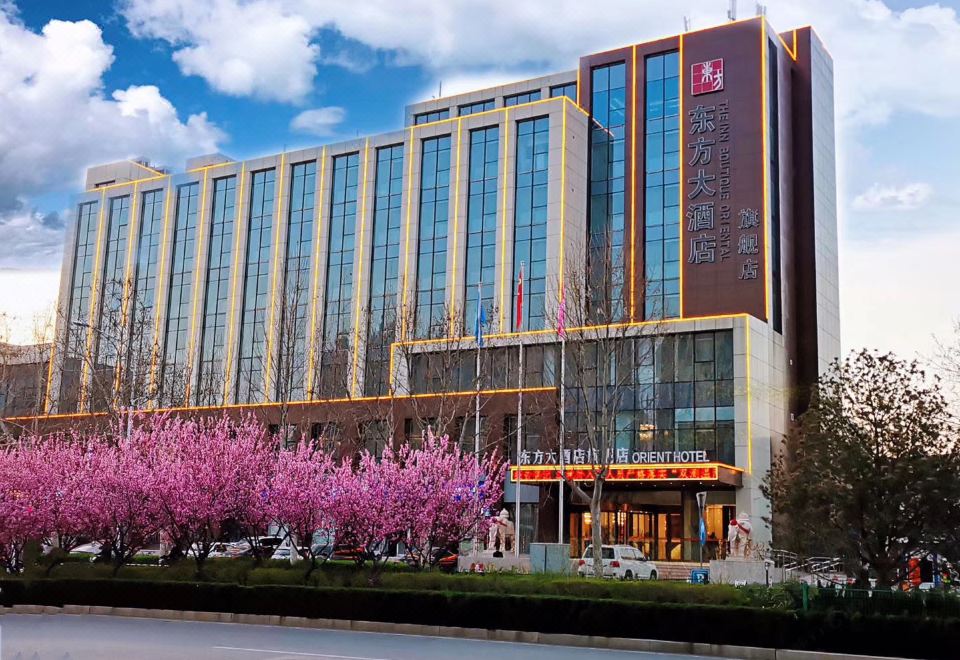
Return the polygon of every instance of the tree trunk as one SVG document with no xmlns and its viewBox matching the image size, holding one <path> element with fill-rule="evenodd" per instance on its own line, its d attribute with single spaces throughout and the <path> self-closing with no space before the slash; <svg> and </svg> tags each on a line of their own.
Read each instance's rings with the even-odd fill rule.
<svg viewBox="0 0 960 660">
<path fill-rule="evenodd" d="M 602 497 L 602 487 L 603 483 L 601 479 L 595 479 L 590 501 L 591 525 L 593 552 L 593 558 L 594 576 L 598 578 L 603 578 L 602 535 L 601 507 Z"/>
</svg>

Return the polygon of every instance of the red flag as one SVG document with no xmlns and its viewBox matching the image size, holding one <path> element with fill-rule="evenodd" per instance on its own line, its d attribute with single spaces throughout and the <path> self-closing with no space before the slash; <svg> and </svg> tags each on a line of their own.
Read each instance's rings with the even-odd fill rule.
<svg viewBox="0 0 960 660">
<path fill-rule="evenodd" d="M 565 295 L 563 291 L 561 291 L 561 295 L 557 317 L 557 334 L 561 339 L 565 339 L 566 335 L 566 329 L 565 325 L 566 321 L 565 316 Z"/>
<path fill-rule="evenodd" d="M 520 266 L 518 286 L 517 289 L 517 295 L 516 322 L 518 330 L 522 330 L 523 324 L 523 284 L 524 262 L 521 262 Z"/>
</svg>

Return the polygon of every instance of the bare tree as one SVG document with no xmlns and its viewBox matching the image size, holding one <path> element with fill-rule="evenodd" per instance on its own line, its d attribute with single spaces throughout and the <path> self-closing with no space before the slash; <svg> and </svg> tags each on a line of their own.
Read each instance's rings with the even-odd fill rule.
<svg viewBox="0 0 960 660">
<path fill-rule="evenodd" d="M 10 343 L 11 336 L 10 325 L 6 314 L 0 313 L 0 417 L 26 417 L 31 419 L 27 424 L 14 424 L 8 421 L 0 421 L 0 432 L 13 432 L 13 425 L 19 430 L 36 430 L 39 416 L 43 413 L 51 352 L 53 330 L 52 311 L 36 313 L 32 318 L 30 340 L 25 346 Z"/>
<path fill-rule="evenodd" d="M 632 412 L 634 394 L 637 388 L 637 365 L 652 364 L 659 338 L 663 336 L 663 324 L 656 319 L 642 323 L 631 323 L 625 313 L 623 270 L 610 264 L 612 250 L 594 252 L 589 266 L 569 269 L 563 282 L 565 341 L 565 376 L 560 386 L 564 397 L 564 437 L 560 438 L 559 450 L 577 458 L 578 468 L 589 473 L 590 481 L 574 481 L 563 475 L 563 479 L 575 497 L 590 506 L 594 574 L 601 578 L 603 570 L 601 547 L 603 543 L 601 507 L 610 466 L 617 462 L 618 451 L 631 451 L 637 435 L 636 422 L 632 414 L 624 415 L 625 409 Z M 554 327 L 559 326 L 558 308 L 551 317 Z M 587 263 L 582 259 L 570 259 L 573 264 Z M 610 295 L 621 296 L 611 301 Z"/>
</svg>

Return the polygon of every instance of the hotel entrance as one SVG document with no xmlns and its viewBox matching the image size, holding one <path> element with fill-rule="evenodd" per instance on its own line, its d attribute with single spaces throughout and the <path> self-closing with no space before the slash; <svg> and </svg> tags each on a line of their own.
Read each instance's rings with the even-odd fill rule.
<svg viewBox="0 0 960 660">
<path fill-rule="evenodd" d="M 613 491 L 605 499 L 601 513 L 601 533 L 604 544 L 633 546 L 641 550 L 649 558 L 655 561 L 697 561 L 700 557 L 698 510 L 694 492 L 675 491 L 629 492 Z M 704 560 L 721 556 L 729 520 L 735 516 L 734 495 L 733 491 L 714 491 L 709 493 L 706 515 L 707 542 L 704 552 Z M 568 517 L 568 526 L 571 557 L 579 557 L 592 541 L 592 516 L 587 508 L 574 505 Z"/>
</svg>

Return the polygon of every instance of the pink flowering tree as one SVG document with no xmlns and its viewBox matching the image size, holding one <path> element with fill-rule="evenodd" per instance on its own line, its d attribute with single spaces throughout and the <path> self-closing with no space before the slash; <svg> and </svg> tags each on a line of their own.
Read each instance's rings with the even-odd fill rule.
<svg viewBox="0 0 960 660">
<path fill-rule="evenodd" d="M 36 507 L 34 497 L 37 479 L 36 475 L 23 467 L 31 460 L 31 450 L 23 445 L 3 450 L 0 454 L 0 566 L 8 572 L 17 573 L 23 570 L 23 555 L 25 546 L 31 541 L 42 538 L 44 525 L 44 513 Z"/>
<path fill-rule="evenodd" d="M 487 511 L 502 498 L 502 487 L 506 466 L 496 453 L 481 458 L 472 453 L 463 452 L 457 443 L 452 443 L 447 436 L 437 437 L 428 429 L 420 448 L 402 447 L 398 455 L 405 474 L 402 512 L 408 533 L 407 540 L 414 563 L 421 568 L 435 564 L 436 549 L 449 549 L 468 539 L 483 536 L 488 524 Z"/>
<path fill-rule="evenodd" d="M 403 509 L 405 505 L 406 476 L 396 454 L 387 447 L 379 460 L 365 450 L 354 468 L 347 458 L 340 465 L 336 471 L 334 480 L 338 490 L 332 508 L 337 544 L 353 549 L 358 565 L 371 564 L 373 568 L 370 581 L 376 585 L 389 546 L 403 539 L 406 531 L 406 522 Z"/>
<path fill-rule="evenodd" d="M 295 447 L 279 451 L 271 492 L 270 509 L 272 516 L 284 532 L 294 552 L 309 563 L 304 578 L 306 582 L 317 566 L 318 560 L 329 556 L 333 548 L 328 545 L 334 534 L 334 506 L 341 493 L 339 479 L 345 474 L 321 448 L 317 442 L 310 440 L 301 440 Z M 329 542 L 315 547 L 313 541 L 315 534 L 325 538 Z"/>
<path fill-rule="evenodd" d="M 84 525 L 89 536 L 100 543 L 110 557 L 114 567 L 114 574 L 147 545 L 160 529 L 160 513 L 151 468 L 145 455 L 144 430 L 136 429 L 128 438 L 116 433 L 110 437 L 96 435 L 90 439 L 86 448 L 90 471 L 90 481 L 85 497 Z"/>
<path fill-rule="evenodd" d="M 164 417 L 142 427 L 135 434 L 142 447 L 147 462 L 161 530 L 181 552 L 194 559 L 198 572 L 202 572 L 204 564 L 215 544 L 222 537 L 227 521 L 243 517 L 249 504 L 248 489 L 269 475 L 262 472 L 272 469 L 273 451 L 262 426 L 247 417 L 238 423 L 224 416 L 216 420 Z"/>
</svg>

